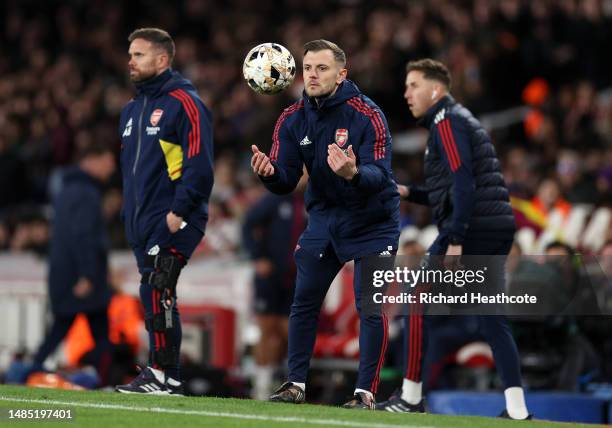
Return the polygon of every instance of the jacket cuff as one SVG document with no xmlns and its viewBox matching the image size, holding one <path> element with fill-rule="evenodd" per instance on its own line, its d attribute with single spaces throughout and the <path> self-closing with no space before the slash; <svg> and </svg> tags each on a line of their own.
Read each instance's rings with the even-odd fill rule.
<svg viewBox="0 0 612 428">
<path fill-rule="evenodd" d="M 186 219 L 188 216 L 190 212 L 189 208 L 187 204 L 174 201 L 171 207 L 171 212 L 184 219 Z"/>
<path fill-rule="evenodd" d="M 274 167 L 274 172 L 272 176 L 267 177 L 259 175 L 258 176 L 261 181 L 265 183 L 273 183 L 279 180 L 280 176 L 278 165 L 277 167 L 275 163 L 271 163 Z"/>
</svg>

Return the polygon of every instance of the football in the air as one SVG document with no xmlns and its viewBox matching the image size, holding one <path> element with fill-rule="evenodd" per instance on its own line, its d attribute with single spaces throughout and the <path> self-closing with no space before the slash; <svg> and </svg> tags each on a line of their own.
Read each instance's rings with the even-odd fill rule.
<svg viewBox="0 0 612 428">
<path fill-rule="evenodd" d="M 296 67 L 293 55 L 283 46 L 277 43 L 263 43 L 250 50 L 245 59 L 243 65 L 243 75 L 249 86 L 256 92 L 262 94 L 271 95 L 281 92 L 291 84 L 296 74 Z"/>
</svg>

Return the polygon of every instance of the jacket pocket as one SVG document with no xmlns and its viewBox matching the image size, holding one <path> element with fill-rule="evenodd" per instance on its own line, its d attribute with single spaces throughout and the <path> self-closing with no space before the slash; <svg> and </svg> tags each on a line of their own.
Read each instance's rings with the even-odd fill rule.
<svg viewBox="0 0 612 428">
<path fill-rule="evenodd" d="M 170 231 L 167 224 L 165 215 L 163 215 L 158 223 L 156 228 L 154 229 L 148 244 L 149 248 L 157 245 L 161 248 L 167 248 L 171 246 L 173 235 Z"/>
</svg>

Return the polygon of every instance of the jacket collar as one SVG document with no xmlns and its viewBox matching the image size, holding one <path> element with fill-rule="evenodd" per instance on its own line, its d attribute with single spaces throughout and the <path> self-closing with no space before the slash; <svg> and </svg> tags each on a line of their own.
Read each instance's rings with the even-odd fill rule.
<svg viewBox="0 0 612 428">
<path fill-rule="evenodd" d="M 350 80 L 344 80 L 338 87 L 335 93 L 331 96 L 324 98 L 319 98 L 318 101 L 313 98 L 306 95 L 305 90 L 303 93 L 303 97 L 306 108 L 317 111 L 321 111 L 326 110 L 343 103 L 349 99 L 359 95 L 360 92 L 357 86 Z"/>
<path fill-rule="evenodd" d="M 448 106 L 455 103 L 454 98 L 449 94 L 441 98 L 437 103 L 430 107 L 427 111 L 422 117 L 417 120 L 417 124 L 425 128 L 429 129 L 435 117 L 439 111 Z"/>
<path fill-rule="evenodd" d="M 149 96 L 158 93 L 171 78 L 173 75 L 172 69 L 170 67 L 160 74 L 154 77 L 141 82 L 135 83 L 136 90 L 138 95 L 147 95 Z"/>
</svg>

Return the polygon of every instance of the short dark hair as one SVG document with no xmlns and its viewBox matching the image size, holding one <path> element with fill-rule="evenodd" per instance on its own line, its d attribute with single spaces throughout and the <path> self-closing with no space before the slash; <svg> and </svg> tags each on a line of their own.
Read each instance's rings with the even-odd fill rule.
<svg viewBox="0 0 612 428">
<path fill-rule="evenodd" d="M 559 248 L 565 250 L 569 256 L 571 256 L 575 255 L 575 251 L 570 245 L 558 240 L 548 243 L 545 247 L 545 252 L 547 252 L 551 249 L 555 249 Z"/>
<path fill-rule="evenodd" d="M 310 41 L 303 45 L 303 50 L 304 48 L 303 55 L 310 51 L 315 52 L 324 50 L 328 50 L 332 51 L 335 61 L 339 63 L 344 67 L 346 64 L 346 56 L 344 51 L 336 44 L 330 41 L 322 39 L 318 39 L 316 40 Z"/>
<path fill-rule="evenodd" d="M 130 43 L 138 38 L 146 40 L 165 51 L 169 57 L 169 62 L 172 63 L 175 53 L 175 44 L 169 33 L 162 29 L 156 28 L 138 28 L 129 35 L 128 40 Z"/>
<path fill-rule="evenodd" d="M 81 161 L 87 158 L 93 157 L 97 157 L 102 156 L 108 153 L 114 154 L 113 150 L 109 145 L 102 143 L 93 143 L 85 146 L 81 148 L 78 152 L 76 156 L 76 160 L 80 162 Z"/>
<path fill-rule="evenodd" d="M 408 62 L 406 69 L 408 73 L 412 71 L 421 71 L 426 79 L 435 80 L 445 85 L 449 91 L 451 87 L 451 76 L 449 70 L 443 63 L 429 58 L 417 60 Z"/>
</svg>

